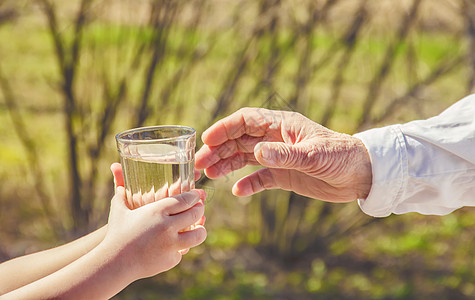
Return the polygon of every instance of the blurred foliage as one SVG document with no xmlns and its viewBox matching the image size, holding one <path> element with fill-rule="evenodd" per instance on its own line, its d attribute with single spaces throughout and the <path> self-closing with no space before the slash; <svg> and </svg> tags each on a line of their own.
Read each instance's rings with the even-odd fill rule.
<svg viewBox="0 0 475 300">
<path fill-rule="evenodd" d="M 200 133 L 216 120 L 243 106 L 254 106 L 298 111 L 334 130 L 351 133 L 368 128 L 433 116 L 475 89 L 475 4 L 470 0 L 417 1 L 311 0 L 208 1 L 124 0 L 26 1 L 0 0 L 0 133 L 3 139 L 0 155 L 0 259 L 6 259 L 63 243 L 106 223 L 109 200 L 113 192 L 108 166 L 118 159 L 113 134 L 135 126 L 177 123 L 192 126 Z M 355 204 L 329 204 L 282 191 L 268 191 L 250 198 L 235 198 L 230 191 L 234 180 L 253 169 L 249 167 L 215 181 L 203 180 L 197 183 L 208 191 L 207 214 L 208 240 L 202 245 L 192 250 L 175 269 L 152 278 L 135 282 L 118 295 L 116 299 L 323 299 L 467 299 L 475 296 L 474 225 L 473 210 L 465 208 L 443 217 L 412 214 L 376 219 L 364 215 Z"/>
</svg>

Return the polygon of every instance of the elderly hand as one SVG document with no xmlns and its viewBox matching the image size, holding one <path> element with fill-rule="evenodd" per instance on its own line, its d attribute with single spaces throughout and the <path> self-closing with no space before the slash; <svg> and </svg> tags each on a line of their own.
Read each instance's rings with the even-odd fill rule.
<svg viewBox="0 0 475 300">
<path fill-rule="evenodd" d="M 218 121 L 203 133 L 202 138 L 205 145 L 196 153 L 196 169 L 203 169 L 209 178 L 217 178 L 248 165 L 261 165 L 265 167 L 239 180 L 233 187 L 233 193 L 237 196 L 248 196 L 267 189 L 281 188 L 306 196 L 332 202 L 347 202 L 367 197 L 371 187 L 372 177 L 371 164 L 369 155 L 362 141 L 349 135 L 332 131 L 310 120 L 299 113 L 283 111 L 276 111 L 259 108 L 243 108 L 223 119 Z"/>
</svg>

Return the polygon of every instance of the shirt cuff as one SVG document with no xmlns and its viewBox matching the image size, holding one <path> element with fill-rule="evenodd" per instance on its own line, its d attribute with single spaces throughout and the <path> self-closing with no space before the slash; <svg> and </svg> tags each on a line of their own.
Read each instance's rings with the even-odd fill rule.
<svg viewBox="0 0 475 300">
<path fill-rule="evenodd" d="M 372 167 L 372 186 L 369 194 L 366 199 L 358 199 L 358 203 L 362 211 L 370 216 L 379 217 L 384 217 L 389 215 L 395 211 L 398 205 L 407 182 L 408 174 L 408 163 L 406 146 L 400 125 L 393 125 L 385 127 L 368 130 L 354 135 L 354 137 L 361 139 L 368 151 L 370 156 Z"/>
</svg>

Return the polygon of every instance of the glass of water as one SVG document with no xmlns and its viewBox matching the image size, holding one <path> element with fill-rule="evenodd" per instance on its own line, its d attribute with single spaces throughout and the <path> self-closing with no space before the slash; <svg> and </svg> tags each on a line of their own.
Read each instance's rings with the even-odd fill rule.
<svg viewBox="0 0 475 300">
<path fill-rule="evenodd" d="M 190 127 L 174 125 L 165 126 L 154 126 L 131 129 L 120 133 L 115 136 L 122 166 L 128 203 L 130 208 L 133 209 L 145 204 L 159 200 L 166 197 L 189 191 L 194 188 L 194 161 L 196 138 L 196 130 Z"/>
</svg>

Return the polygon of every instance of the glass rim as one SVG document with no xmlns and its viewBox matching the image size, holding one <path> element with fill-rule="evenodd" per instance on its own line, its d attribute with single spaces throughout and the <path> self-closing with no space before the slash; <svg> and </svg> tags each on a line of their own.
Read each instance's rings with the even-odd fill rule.
<svg viewBox="0 0 475 300">
<path fill-rule="evenodd" d="M 192 127 L 181 125 L 157 125 L 151 126 L 140 127 L 129 129 L 119 133 L 115 137 L 117 142 L 132 143 L 150 143 L 163 142 L 184 139 L 188 139 L 196 134 L 196 130 Z M 125 135 L 136 132 L 147 131 L 151 131 L 161 129 L 181 129 L 189 132 L 184 134 L 171 137 L 151 139 L 136 139 L 124 138 Z"/>
</svg>

